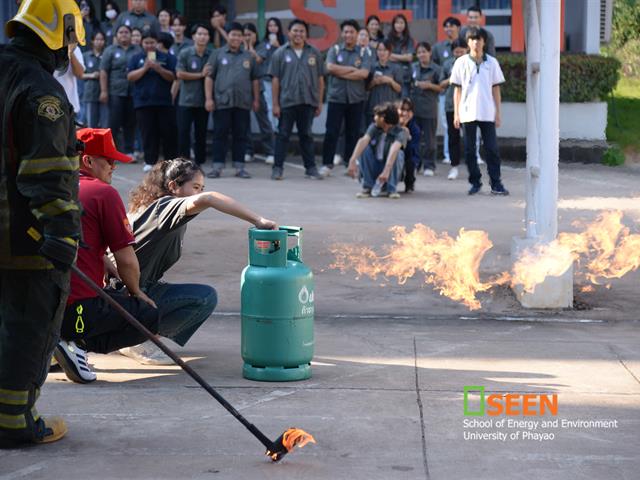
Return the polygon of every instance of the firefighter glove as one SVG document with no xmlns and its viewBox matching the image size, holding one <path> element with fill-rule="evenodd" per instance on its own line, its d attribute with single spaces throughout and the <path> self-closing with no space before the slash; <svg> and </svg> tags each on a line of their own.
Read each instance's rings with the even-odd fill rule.
<svg viewBox="0 0 640 480">
<path fill-rule="evenodd" d="M 76 260 L 78 247 L 78 241 L 69 237 L 63 237 L 45 236 L 44 242 L 42 243 L 39 252 L 53 264 L 55 268 L 64 272 L 68 271 Z"/>
</svg>

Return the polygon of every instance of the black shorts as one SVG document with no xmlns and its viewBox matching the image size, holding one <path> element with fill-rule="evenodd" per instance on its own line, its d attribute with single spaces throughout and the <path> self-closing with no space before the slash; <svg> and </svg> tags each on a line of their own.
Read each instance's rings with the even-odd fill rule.
<svg viewBox="0 0 640 480">
<path fill-rule="evenodd" d="M 88 351 L 99 353 L 107 353 L 144 342 L 147 338 L 133 326 L 117 311 L 107 302 L 100 297 L 79 300 L 66 307 L 61 330 L 61 338 L 65 340 L 82 341 Z M 154 334 L 158 332 L 159 311 L 137 298 L 111 289 L 103 290 Z"/>
</svg>

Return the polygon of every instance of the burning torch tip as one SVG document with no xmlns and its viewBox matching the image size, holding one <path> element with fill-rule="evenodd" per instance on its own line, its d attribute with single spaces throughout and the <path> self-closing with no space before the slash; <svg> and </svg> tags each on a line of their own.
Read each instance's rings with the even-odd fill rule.
<svg viewBox="0 0 640 480">
<path fill-rule="evenodd" d="M 274 463 L 280 461 L 285 455 L 293 450 L 295 446 L 302 448 L 309 442 L 316 443 L 315 438 L 303 430 L 295 428 L 290 428 L 274 441 L 270 449 L 269 449 L 264 453 L 269 456 Z"/>
</svg>

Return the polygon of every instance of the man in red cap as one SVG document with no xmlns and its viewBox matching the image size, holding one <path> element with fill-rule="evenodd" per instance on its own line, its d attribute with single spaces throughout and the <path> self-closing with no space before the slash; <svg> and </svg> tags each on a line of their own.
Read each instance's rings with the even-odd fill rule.
<svg viewBox="0 0 640 480">
<path fill-rule="evenodd" d="M 123 203 L 116 189 L 110 185 L 117 161 L 128 163 L 133 159 L 117 151 L 110 129 L 95 129 L 87 128 L 77 131 L 77 139 L 84 144 L 80 164 L 79 199 L 83 207 L 82 224 L 83 240 L 87 247 L 78 250 L 77 267 L 99 285 L 104 285 L 105 270 L 119 278 L 126 287 L 126 293 L 106 289 L 112 297 L 153 332 L 158 331 L 158 312 L 154 303 L 139 287 L 140 269 L 133 247 L 135 240 Z M 61 328 L 61 339 L 53 354 L 70 380 L 80 383 L 92 382 L 97 378 L 87 362 L 87 351 L 106 353 L 144 342 L 145 338 L 77 276 L 71 275 L 71 289 Z M 105 256 L 107 249 L 113 254 L 116 266 Z"/>
</svg>

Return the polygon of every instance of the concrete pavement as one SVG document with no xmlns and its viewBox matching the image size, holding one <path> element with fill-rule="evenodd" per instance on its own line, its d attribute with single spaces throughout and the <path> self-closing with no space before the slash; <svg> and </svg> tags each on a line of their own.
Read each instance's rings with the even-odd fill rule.
<svg viewBox="0 0 640 480">
<path fill-rule="evenodd" d="M 0 452 L 0 480 L 20 478 L 111 479 L 249 479 L 294 477 L 308 479 L 635 479 L 640 465 L 640 338 L 638 317 L 640 273 L 634 272 L 591 294 L 577 293 L 578 309 L 563 311 L 523 311 L 508 289 L 495 289 L 480 296 L 484 308 L 475 312 L 436 293 L 418 277 L 403 285 L 364 279 L 327 269 L 333 258 L 328 249 L 334 242 L 365 242 L 377 248 L 390 242 L 389 226 L 424 223 L 437 231 L 455 232 L 461 227 L 486 230 L 494 244 L 481 264 L 481 278 L 508 269 L 510 238 L 522 232 L 523 170 L 517 165 L 504 167 L 505 184 L 513 194 L 508 198 L 466 197 L 466 181 L 446 181 L 444 167 L 434 179 L 418 178 L 417 193 L 394 202 L 386 199 L 355 200 L 356 183 L 340 175 L 321 182 L 302 179 L 302 170 L 287 165 L 285 182 L 270 182 L 266 165 L 249 165 L 256 178 L 208 180 L 208 186 L 233 196 L 280 223 L 305 226 L 303 256 L 316 274 L 316 352 L 311 380 L 293 383 L 259 383 L 241 379 L 239 308 L 239 278 L 246 261 L 246 226 L 234 219 L 209 211 L 189 225 L 183 258 L 166 280 L 212 283 L 219 292 L 219 309 L 179 354 L 258 427 L 274 438 L 292 425 L 313 433 L 319 444 L 307 446 L 274 465 L 262 455 L 262 446 L 232 417 L 177 367 L 146 367 L 117 354 L 89 356 L 98 373 L 98 381 L 89 385 L 74 385 L 60 373 L 50 374 L 37 407 L 42 414 L 63 414 L 71 431 L 63 441 L 42 447 Z M 567 230 L 577 218 L 591 219 L 603 208 L 623 208 L 628 224 L 637 230 L 640 219 L 639 169 L 574 165 L 562 166 L 560 177 L 560 225 Z M 559 425 L 535 429 L 498 427 L 495 422 L 509 417 L 464 417 L 463 386 L 483 386 L 486 394 L 557 394 L 558 416 L 532 417 L 524 420 L 559 420 Z M 142 177 L 140 164 L 121 167 L 113 183 L 123 195 Z M 561 421 L 616 421 L 612 428 L 562 426 Z M 474 419 L 495 421 L 487 428 L 463 423 Z M 521 438 L 544 432 L 547 440 Z M 480 397 L 470 395 L 470 406 L 477 408 Z M 493 439 L 518 432 L 519 439 Z M 490 433 L 485 440 L 464 439 Z"/>
</svg>

